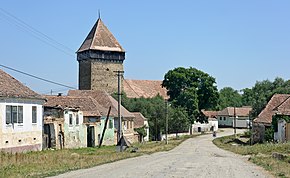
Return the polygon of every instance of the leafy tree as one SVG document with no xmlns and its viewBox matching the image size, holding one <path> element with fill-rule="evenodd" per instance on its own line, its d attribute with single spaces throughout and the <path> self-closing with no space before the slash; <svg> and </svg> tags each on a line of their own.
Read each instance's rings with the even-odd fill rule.
<svg viewBox="0 0 290 178">
<path fill-rule="evenodd" d="M 174 107 L 181 107 L 185 108 L 189 116 L 191 124 L 194 120 L 198 120 L 204 122 L 204 120 L 199 120 L 201 118 L 197 117 L 200 115 L 202 109 L 217 109 L 218 99 L 219 97 L 215 79 L 211 76 L 197 69 L 192 67 L 188 68 L 179 67 L 172 70 L 168 71 L 165 75 L 162 86 L 167 88 L 168 94 L 170 97 L 169 101 L 172 101 Z"/>
<path fill-rule="evenodd" d="M 253 107 L 252 116 L 252 117 L 256 117 L 263 109 L 274 94 L 289 94 L 290 92 L 290 80 L 286 81 L 285 81 L 281 78 L 277 77 L 272 83 L 270 80 L 257 81 L 255 85 L 251 89 L 247 88 L 242 90 L 243 91 L 242 100 L 243 105 L 249 105 Z"/>
<path fill-rule="evenodd" d="M 169 113 L 168 124 L 169 124 L 168 128 L 170 133 L 175 133 L 177 138 L 179 132 L 181 132 L 188 131 L 189 127 L 189 122 L 187 113 L 185 109 L 180 107 L 176 107 L 178 108 L 172 108 Z"/>
<path fill-rule="evenodd" d="M 234 88 L 228 87 L 224 87 L 226 88 L 221 89 L 219 93 L 219 109 L 221 110 L 227 107 L 235 106 L 236 107 L 241 107 L 242 105 L 242 98 L 241 94 L 238 93 L 238 91 L 233 89 Z"/>
</svg>

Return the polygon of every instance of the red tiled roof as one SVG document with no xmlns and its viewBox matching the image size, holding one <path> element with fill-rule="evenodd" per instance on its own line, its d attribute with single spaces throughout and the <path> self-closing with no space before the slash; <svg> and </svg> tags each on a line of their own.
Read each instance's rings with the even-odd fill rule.
<svg viewBox="0 0 290 178">
<path fill-rule="evenodd" d="M 81 52 L 87 50 L 93 50 L 110 51 L 125 52 L 125 51 L 113 35 L 104 24 L 100 18 L 99 18 L 91 30 L 83 43 L 77 52 Z"/>
<path fill-rule="evenodd" d="M 124 91 L 126 94 L 128 98 L 142 98 L 140 97 L 148 98 L 152 98 L 158 95 L 158 94 L 164 98 L 164 99 L 168 99 L 170 97 L 168 97 L 166 88 L 163 88 L 161 84 L 162 84 L 162 81 L 146 80 L 130 80 L 126 79 L 125 81 L 124 79 Z"/>
<path fill-rule="evenodd" d="M 234 112 L 236 115 L 236 116 L 240 116 L 241 117 L 245 116 L 249 116 L 250 112 L 253 109 L 250 107 L 228 107 L 224 109 L 223 110 L 218 112 L 218 116 L 234 116 Z"/>
<path fill-rule="evenodd" d="M 110 106 L 112 107 L 111 110 L 110 116 L 113 117 L 118 117 L 118 102 L 110 95 L 106 92 L 105 91 L 91 90 L 70 90 L 68 93 L 69 96 L 72 96 L 91 97 L 97 101 L 97 102 L 105 109 L 106 115 Z M 127 109 L 122 106 L 121 107 L 121 114 L 123 117 L 130 118 L 134 118 L 134 115 L 127 110 Z"/>
<path fill-rule="evenodd" d="M 42 99 L 40 95 L 30 89 L 14 78 L 2 70 L 0 68 L 0 97 L 4 97 L 21 98 L 40 99 Z"/>
<path fill-rule="evenodd" d="M 143 127 L 145 125 L 144 122 L 144 121 L 148 120 L 141 114 L 143 113 L 137 112 L 132 112 L 132 115 L 133 113 L 135 117 L 133 121 L 134 123 L 134 127 L 137 128 Z"/>
<path fill-rule="evenodd" d="M 272 117 L 275 113 L 274 109 L 280 105 L 287 99 L 290 97 L 290 95 L 286 94 L 276 94 L 272 96 L 272 97 L 266 106 L 254 121 L 255 122 L 257 123 L 270 124 L 272 123 Z"/>
<path fill-rule="evenodd" d="M 55 96 L 47 95 L 43 97 L 45 97 L 47 101 L 44 105 L 46 107 L 59 107 L 63 109 L 68 107 L 69 108 L 75 108 L 81 110 L 79 111 L 83 111 L 83 115 L 86 116 L 102 116 L 101 110 L 103 110 L 102 106 L 93 99 L 94 98 L 89 97 L 85 97 L 69 96 Z"/>
<path fill-rule="evenodd" d="M 275 113 L 283 115 L 290 115 L 290 97 L 287 98 L 287 99 L 278 106 L 272 110 L 275 112 Z"/>
</svg>

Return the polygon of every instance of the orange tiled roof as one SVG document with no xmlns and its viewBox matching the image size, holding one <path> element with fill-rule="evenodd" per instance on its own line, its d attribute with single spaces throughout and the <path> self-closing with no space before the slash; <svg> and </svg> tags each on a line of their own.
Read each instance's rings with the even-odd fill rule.
<svg viewBox="0 0 290 178">
<path fill-rule="evenodd" d="M 290 95 L 288 94 L 276 94 L 272 96 L 272 97 L 266 106 L 254 121 L 254 122 L 258 123 L 267 124 L 271 124 L 272 122 L 272 117 L 275 113 L 274 109 L 280 105 L 287 99 L 290 97 Z"/>
<path fill-rule="evenodd" d="M 210 111 L 202 110 L 202 112 L 206 117 L 211 118 L 216 118 L 218 114 L 218 111 Z"/>
<path fill-rule="evenodd" d="M 125 79 L 124 82 L 124 91 L 129 98 L 142 98 L 140 97 L 148 98 L 152 98 L 158 95 L 158 94 L 164 98 L 164 99 L 168 99 L 170 97 L 168 97 L 166 88 L 163 88 L 161 84 L 162 84 L 162 81 L 148 80 L 133 80 Z"/>
</svg>

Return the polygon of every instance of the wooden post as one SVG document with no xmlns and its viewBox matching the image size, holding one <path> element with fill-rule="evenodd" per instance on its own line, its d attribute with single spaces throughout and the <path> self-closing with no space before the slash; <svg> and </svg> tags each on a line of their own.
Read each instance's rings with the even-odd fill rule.
<svg viewBox="0 0 290 178">
<path fill-rule="evenodd" d="M 108 122 L 111 109 L 111 105 L 109 108 L 109 109 L 105 123 L 101 138 L 99 145 L 99 149 L 101 147 L 105 133 L 107 126 L 107 124 Z"/>
</svg>

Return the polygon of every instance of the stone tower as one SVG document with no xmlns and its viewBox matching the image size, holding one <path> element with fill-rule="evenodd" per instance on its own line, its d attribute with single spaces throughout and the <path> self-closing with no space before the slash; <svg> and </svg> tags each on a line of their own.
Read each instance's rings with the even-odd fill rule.
<svg viewBox="0 0 290 178">
<path fill-rule="evenodd" d="M 114 71 L 123 71 L 123 62 L 125 59 L 125 51 L 118 42 L 113 35 L 104 24 L 100 18 L 99 18 L 91 30 L 86 38 L 77 52 L 77 59 L 79 63 L 79 90 L 103 90 L 111 94 L 112 93 L 117 92 L 118 86 L 118 82 L 117 75 Z"/>
</svg>

